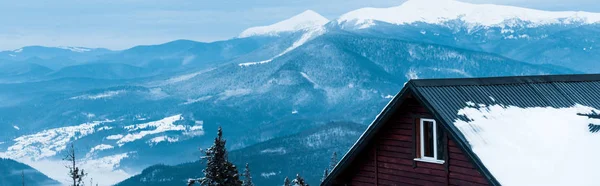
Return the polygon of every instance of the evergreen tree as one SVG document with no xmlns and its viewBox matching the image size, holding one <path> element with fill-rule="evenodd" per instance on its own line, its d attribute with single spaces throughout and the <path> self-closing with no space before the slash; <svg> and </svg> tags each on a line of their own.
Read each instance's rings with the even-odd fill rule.
<svg viewBox="0 0 600 186">
<path fill-rule="evenodd" d="M 333 170 L 337 164 L 338 161 L 337 156 L 337 152 L 333 152 L 330 163 L 329 171 L 333 171 Z"/>
<path fill-rule="evenodd" d="M 329 174 L 335 167 L 337 163 L 337 152 L 333 152 L 332 156 L 330 160 L 330 164 L 329 167 L 324 170 L 324 174 L 322 180 L 321 178 L 321 182 L 325 181 L 325 180 Z"/>
<path fill-rule="evenodd" d="M 21 173 L 22 181 L 22 186 L 25 186 L 24 171 L 23 169 L 22 171 L 22 175 Z"/>
<path fill-rule="evenodd" d="M 329 171 L 327 167 L 324 171 L 324 174 L 322 180 L 321 178 L 321 182 L 324 182 L 328 175 L 329 175 Z"/>
<path fill-rule="evenodd" d="M 252 183 L 252 178 L 249 168 L 249 164 L 247 163 L 243 174 L 244 178 L 243 185 L 241 186 L 254 186 L 253 181 Z"/>
<path fill-rule="evenodd" d="M 75 149 L 73 144 L 71 144 L 69 149 L 68 149 L 66 157 L 62 159 L 71 163 L 65 167 L 69 169 L 69 177 L 73 182 L 71 186 L 83 186 L 84 184 L 83 178 L 88 175 L 84 171 L 84 170 L 77 167 L 76 162 L 76 158 Z"/>
<path fill-rule="evenodd" d="M 241 186 L 242 182 L 239 178 L 239 174 L 237 169 L 235 165 L 227 160 L 227 151 L 225 147 L 226 141 L 222 136 L 222 130 L 220 126 L 218 129 L 218 135 L 215 139 L 213 146 L 204 151 L 205 155 L 202 159 L 206 160 L 207 166 L 203 171 L 205 175 L 205 177 L 198 179 L 188 179 L 188 186 L 193 185 L 197 182 L 203 186 Z"/>
<path fill-rule="evenodd" d="M 298 174 L 297 175 L 295 180 L 294 178 L 293 182 L 292 180 L 293 186 L 309 186 L 302 177 Z"/>
<path fill-rule="evenodd" d="M 289 179 L 287 178 L 289 177 L 285 177 L 284 181 L 284 185 L 282 186 L 291 186 L 291 183 Z"/>
</svg>

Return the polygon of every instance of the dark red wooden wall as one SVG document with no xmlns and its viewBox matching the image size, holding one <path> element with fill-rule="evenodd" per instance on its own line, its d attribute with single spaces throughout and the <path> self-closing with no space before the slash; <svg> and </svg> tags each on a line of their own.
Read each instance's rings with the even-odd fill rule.
<svg viewBox="0 0 600 186">
<path fill-rule="evenodd" d="M 459 186 L 480 185 L 488 185 L 487 181 L 473 165 L 463 152 L 448 135 L 445 135 L 445 160 L 445 164 L 438 164 L 414 161 L 416 154 L 414 138 L 416 133 L 414 129 L 416 118 L 423 117 L 432 118 L 431 114 L 413 98 L 407 98 L 398 110 L 369 143 L 367 148 L 358 155 L 354 162 L 335 179 L 333 185 L 439 185 L 455 185 Z"/>
</svg>

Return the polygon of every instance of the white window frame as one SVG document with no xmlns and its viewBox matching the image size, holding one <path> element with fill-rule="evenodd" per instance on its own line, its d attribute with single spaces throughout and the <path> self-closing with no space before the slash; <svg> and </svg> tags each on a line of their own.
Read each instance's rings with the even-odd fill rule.
<svg viewBox="0 0 600 186">
<path fill-rule="evenodd" d="M 442 164 L 445 162 L 442 160 L 438 160 L 438 150 L 437 145 L 438 147 L 437 130 L 437 124 L 436 120 L 432 119 L 422 118 L 420 120 L 419 129 L 420 133 L 419 135 L 420 157 L 413 160 L 418 161 L 434 163 Z M 433 157 L 429 157 L 425 156 L 424 131 L 424 123 L 426 122 L 432 122 L 433 128 L 432 126 L 433 134 Z"/>
</svg>

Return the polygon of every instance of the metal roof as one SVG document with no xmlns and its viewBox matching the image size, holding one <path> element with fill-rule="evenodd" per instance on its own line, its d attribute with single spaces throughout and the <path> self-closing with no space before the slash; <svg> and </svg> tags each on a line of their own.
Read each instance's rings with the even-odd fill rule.
<svg viewBox="0 0 600 186">
<path fill-rule="evenodd" d="M 439 120 L 443 120 L 446 124 L 451 124 L 458 119 L 462 119 L 457 115 L 458 110 L 467 107 L 467 102 L 478 104 L 493 105 L 493 104 L 523 107 L 550 107 L 559 108 L 572 106 L 576 104 L 580 104 L 600 109 L 600 75 L 595 74 L 591 75 L 563 75 L 541 76 L 525 76 L 490 78 L 446 79 L 434 79 L 412 80 L 408 83 L 416 94 L 420 95 L 423 102 L 429 106 L 431 110 L 439 115 Z M 448 125 L 451 129 L 460 134 L 452 125 Z M 458 135 L 460 140 L 466 141 L 462 135 Z"/>
<path fill-rule="evenodd" d="M 476 166 L 493 185 L 500 185 L 471 150 L 467 141 L 459 130 L 453 124 L 456 120 L 461 119 L 457 111 L 466 107 L 468 102 L 479 104 L 491 105 L 496 104 L 523 107 L 569 107 L 576 104 L 580 104 L 600 109 L 600 74 L 590 74 L 588 75 L 557 75 L 535 76 L 496 77 L 488 78 L 436 79 L 428 79 L 410 80 L 396 97 L 386 106 L 356 143 L 338 164 L 322 185 L 327 185 L 333 178 L 340 174 L 363 148 L 388 118 L 392 115 L 408 93 L 412 93 L 424 106 L 428 108 L 455 140 L 458 144 L 473 161 Z"/>
</svg>

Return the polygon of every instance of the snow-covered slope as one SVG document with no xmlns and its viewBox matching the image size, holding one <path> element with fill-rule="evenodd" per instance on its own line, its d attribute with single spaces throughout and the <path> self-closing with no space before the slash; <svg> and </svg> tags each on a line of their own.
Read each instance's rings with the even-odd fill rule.
<svg viewBox="0 0 600 186">
<path fill-rule="evenodd" d="M 472 4 L 451 0 L 409 0 L 399 6 L 387 8 L 364 8 L 349 12 L 341 16 L 337 21 L 338 24 L 346 23 L 347 26 L 354 26 L 359 29 L 371 27 L 376 24 L 375 21 L 379 21 L 394 24 L 409 24 L 417 22 L 421 22 L 433 24 L 441 24 L 455 20 L 462 21 L 471 27 L 478 26 L 488 26 L 509 27 L 517 24 L 524 23 L 529 27 L 533 27 L 550 24 L 564 24 L 575 23 L 588 24 L 600 22 L 600 13 L 565 11 L 558 12 L 544 11 L 517 7 L 487 4 Z"/>
<path fill-rule="evenodd" d="M 328 19 L 315 12 L 311 10 L 308 10 L 290 18 L 271 25 L 248 28 L 239 35 L 239 38 L 242 38 L 254 36 L 277 36 L 281 33 L 286 32 L 293 32 L 307 30 L 319 29 L 329 22 Z"/>
</svg>

